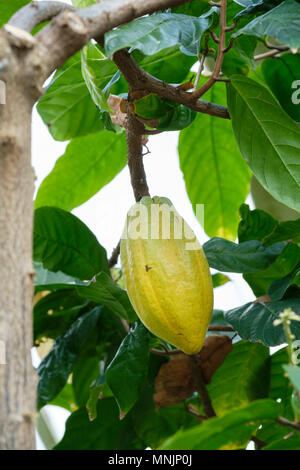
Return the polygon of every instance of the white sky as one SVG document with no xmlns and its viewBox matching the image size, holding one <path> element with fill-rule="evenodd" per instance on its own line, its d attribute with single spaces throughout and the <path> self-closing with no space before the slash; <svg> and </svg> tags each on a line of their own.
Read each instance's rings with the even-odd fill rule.
<svg viewBox="0 0 300 470">
<path fill-rule="evenodd" d="M 178 132 L 170 132 L 165 134 L 150 137 L 148 147 L 151 152 L 144 159 L 146 173 L 151 195 L 165 196 L 170 199 L 178 211 L 193 229 L 202 245 L 208 238 L 199 224 L 193 213 L 192 207 L 187 195 L 183 178 L 179 165 L 177 150 Z M 109 256 L 112 250 L 117 244 L 121 234 L 127 211 L 134 202 L 127 166 L 113 181 L 87 202 L 73 211 L 95 234 L 100 242 L 107 250 Z M 32 162 L 37 177 L 36 184 L 36 189 L 45 177 L 52 169 L 57 159 L 64 153 L 67 143 L 55 142 L 36 111 L 34 109 L 32 129 L 33 135 L 32 149 L 33 153 Z M 216 289 L 214 307 L 225 310 L 235 307 L 254 299 L 252 292 L 241 275 L 228 273 L 232 281 Z M 58 440 L 62 437 L 65 420 L 69 414 L 64 410 L 60 410 L 56 407 L 46 407 L 57 433 Z M 38 438 L 38 448 L 43 448 L 42 442 Z M 247 202 L 252 206 L 250 198 Z"/>
</svg>

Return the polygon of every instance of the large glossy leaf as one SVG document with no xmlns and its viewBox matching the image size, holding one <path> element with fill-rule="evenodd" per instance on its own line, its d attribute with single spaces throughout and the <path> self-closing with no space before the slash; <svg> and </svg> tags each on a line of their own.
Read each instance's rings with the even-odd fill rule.
<svg viewBox="0 0 300 470">
<path fill-rule="evenodd" d="M 35 291 L 52 290 L 64 289 L 68 288 L 72 288 L 76 285 L 85 285 L 84 282 L 72 277 L 67 275 L 60 271 L 56 272 L 50 271 L 44 268 L 42 262 L 34 262 L 33 264 L 35 272 L 35 279 L 34 281 Z"/>
<path fill-rule="evenodd" d="M 300 7 L 299 3 L 293 0 L 286 0 L 263 15 L 256 18 L 234 34 L 233 38 L 243 34 L 255 36 L 263 39 L 266 37 L 271 37 L 276 38 L 279 42 L 287 45 L 293 48 L 297 48 L 300 44 L 300 37 L 299 33 L 300 27 Z"/>
<path fill-rule="evenodd" d="M 36 208 L 44 206 L 55 206 L 70 211 L 74 208 L 82 204 L 98 192 L 101 188 L 107 184 L 123 169 L 126 164 L 126 148 L 125 135 L 121 134 L 117 135 L 108 131 L 104 131 L 95 134 L 75 139 L 68 145 L 64 154 L 57 161 L 52 171 L 43 181 L 37 193 L 35 204 Z"/>
<path fill-rule="evenodd" d="M 14 1 L 1 0 L 0 3 L 0 26 L 1 28 L 4 24 L 8 22 L 12 15 L 27 4 L 32 0 L 12 0 Z"/>
<path fill-rule="evenodd" d="M 178 46 L 174 46 L 154 54 L 144 56 L 138 51 L 133 51 L 132 55 L 139 65 L 149 73 L 161 80 L 171 83 L 181 83 L 187 76 L 191 67 L 196 61 L 195 57 L 186 55 L 181 52 Z"/>
<path fill-rule="evenodd" d="M 238 209 L 241 203 L 243 203 L 248 193 L 250 185 L 250 173 L 240 154 L 233 135 L 230 122 L 214 117 L 200 114 L 189 127 L 180 133 L 179 144 L 178 148 L 181 168 L 184 178 L 188 195 L 195 209 L 196 204 L 204 204 L 204 229 L 209 236 L 220 236 L 234 240 L 236 236 L 236 228 L 239 220 Z M 226 104 L 224 84 L 218 82 L 206 94 L 207 100 L 221 104 Z"/>
<path fill-rule="evenodd" d="M 202 34 L 211 26 L 217 15 L 217 11 L 215 7 L 208 12 L 204 13 L 202 17 L 195 17 L 172 13 L 157 13 L 153 15 L 143 17 L 109 32 L 105 34 L 105 50 L 108 57 L 118 50 L 127 47 L 139 50 L 147 55 L 154 54 L 162 50 L 179 44 L 182 51 L 188 54 L 197 56 L 198 51 Z"/>
<path fill-rule="evenodd" d="M 86 280 L 91 279 L 94 275 L 103 270 L 109 273 L 106 251 L 99 243 L 94 235 L 82 221 L 72 214 L 61 209 L 53 207 L 42 207 L 35 210 L 34 229 L 34 260 L 42 262 L 44 267 L 51 271 L 61 271 L 71 276 Z"/>
<path fill-rule="evenodd" d="M 277 401 L 280 407 L 280 415 L 290 420 L 294 419 L 290 401 L 292 392 L 292 388 L 289 383 L 288 379 L 284 373 L 283 365 L 288 363 L 289 360 L 286 348 L 282 348 L 271 356 L 270 380 L 269 397 L 270 398 Z M 266 423 L 261 427 L 256 434 L 258 438 L 267 443 L 275 441 L 281 438 L 287 434 L 287 429 L 276 423 L 269 422 L 271 423 Z"/>
<path fill-rule="evenodd" d="M 262 185 L 274 198 L 295 209 L 300 210 L 299 190 L 300 186 L 300 127 L 283 111 L 267 89 L 257 82 L 242 76 L 233 76 L 228 86 L 228 105 L 232 121 L 233 129 L 242 154 L 258 180 Z"/>
<path fill-rule="evenodd" d="M 77 293 L 84 298 L 88 299 L 99 305 L 103 305 L 110 311 L 130 322 L 134 322 L 137 318 L 136 314 L 130 302 L 127 294 L 125 290 L 120 288 L 105 272 L 99 273 L 99 274 L 84 286 L 77 286 Z"/>
<path fill-rule="evenodd" d="M 238 229 L 238 233 L 239 241 L 242 242 L 252 240 L 259 240 L 263 242 L 265 246 L 269 246 L 275 243 L 288 240 L 296 243 L 300 243 L 300 219 L 282 222 L 280 223 L 273 218 L 270 214 L 260 209 L 250 210 L 248 205 L 244 204 L 240 207 L 240 212 L 241 220 Z"/>
<path fill-rule="evenodd" d="M 147 376 L 148 370 L 149 353 L 150 345 L 150 336 L 148 330 L 138 321 L 124 339 L 118 351 L 106 371 L 106 379 L 109 386 L 113 392 L 117 400 L 121 412 L 125 414 L 131 409 L 138 399 Z"/>
<path fill-rule="evenodd" d="M 248 341 L 240 341 L 235 343 L 231 352 L 229 353 L 221 367 L 214 373 L 211 384 L 207 386 L 210 397 L 217 416 L 221 416 L 233 409 L 244 407 L 254 400 L 267 397 L 269 386 L 269 349 L 258 343 L 253 344 Z"/>
<path fill-rule="evenodd" d="M 293 83 L 297 80 L 299 80 L 300 72 L 300 54 L 292 54 L 284 54 L 278 59 L 267 59 L 262 62 L 262 71 L 266 82 L 280 103 L 283 109 L 296 121 L 300 122 L 300 107 L 294 99 L 293 103 L 293 96 L 294 90 Z M 299 27 L 300 29 L 300 22 Z"/>
<path fill-rule="evenodd" d="M 104 398 L 98 401 L 97 410 L 97 419 L 91 422 L 86 409 L 82 408 L 72 414 L 67 421 L 65 434 L 60 442 L 55 448 L 55 450 L 122 450 L 143 449 L 144 445 L 136 436 L 131 416 L 127 416 L 120 422 L 118 407 L 114 398 Z"/>
<path fill-rule="evenodd" d="M 78 296 L 74 289 L 61 289 L 43 296 L 34 304 L 34 341 L 37 341 L 42 338 L 55 338 L 65 333 L 71 324 L 79 314 L 82 309 L 84 309 L 87 304 L 86 300 Z"/>
<path fill-rule="evenodd" d="M 236 244 L 222 238 L 212 238 L 202 246 L 208 261 L 208 262 L 211 267 L 220 271 L 231 272 L 255 272 L 265 268 L 271 264 L 281 252 L 285 244 L 280 243 L 265 247 L 260 241 L 254 240 Z"/>
<path fill-rule="evenodd" d="M 82 316 L 75 321 L 67 332 L 67 333 L 57 338 L 49 354 L 43 359 L 38 368 L 37 372 L 40 377 L 38 388 L 38 407 L 40 408 L 55 398 L 65 385 L 75 362 L 81 351 L 90 339 L 96 328 L 99 317 L 101 312 L 101 308 L 97 307 L 90 312 Z"/>
<path fill-rule="evenodd" d="M 81 56 L 78 52 L 62 66 L 55 74 L 45 93 L 38 102 L 37 109 L 44 122 L 48 127 L 52 137 L 56 140 L 62 141 L 95 133 L 105 128 L 105 117 L 96 106 L 91 97 L 88 89 L 82 76 L 81 67 Z M 96 85 L 101 88 L 113 77 L 117 70 L 113 62 L 103 56 L 102 58 L 92 56 L 88 60 L 88 65 L 92 68 L 97 78 Z"/>
<path fill-rule="evenodd" d="M 284 248 L 276 260 L 269 266 L 265 269 L 261 271 L 254 274 L 250 273 L 245 273 L 244 276 L 245 279 L 248 283 L 257 297 L 270 293 L 269 290 L 274 281 L 281 279 L 289 275 L 293 271 L 295 270 L 297 266 L 300 261 L 300 249 L 296 244 L 288 243 Z"/>
<path fill-rule="evenodd" d="M 232 411 L 223 416 L 210 419 L 204 422 L 200 425 L 186 431 L 179 431 L 172 437 L 166 440 L 160 449 L 165 450 L 215 450 L 220 449 L 227 444 L 240 440 L 249 440 L 253 431 L 265 420 L 276 420 L 278 416 L 279 408 L 277 403 L 268 399 L 256 401 L 244 408 Z"/>
<path fill-rule="evenodd" d="M 300 314 L 300 300 L 287 299 L 289 300 L 285 300 L 265 303 L 265 302 L 248 303 L 240 307 L 225 312 L 225 317 L 228 321 L 243 339 L 247 339 L 254 342 L 260 341 L 267 346 L 276 346 L 285 343 L 286 339 L 282 325 L 274 326 L 273 321 L 279 318 L 279 314 L 289 307 L 296 313 Z M 300 322 L 291 321 L 291 329 L 296 339 L 300 339 Z"/>
</svg>

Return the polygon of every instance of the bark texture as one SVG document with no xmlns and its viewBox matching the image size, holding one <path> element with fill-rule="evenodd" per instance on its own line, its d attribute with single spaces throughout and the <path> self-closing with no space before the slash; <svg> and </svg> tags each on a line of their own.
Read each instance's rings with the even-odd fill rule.
<svg viewBox="0 0 300 470">
<path fill-rule="evenodd" d="M 39 68 L 38 63 L 34 61 L 29 64 L 28 59 L 36 45 L 31 36 L 14 27 L 0 30 L 0 79 L 6 84 L 6 104 L 0 105 L 0 278 L 0 340 L 4 342 L 6 355 L 6 364 L 0 365 L 0 450 L 24 449 L 26 450 L 35 448 L 34 421 L 36 410 L 36 380 L 30 353 L 32 345 L 32 299 L 33 295 L 32 248 L 33 204 L 34 176 L 30 161 L 31 119 L 32 106 L 38 95 L 34 77 Z M 26 70 L 31 70 L 28 76 Z"/>
</svg>

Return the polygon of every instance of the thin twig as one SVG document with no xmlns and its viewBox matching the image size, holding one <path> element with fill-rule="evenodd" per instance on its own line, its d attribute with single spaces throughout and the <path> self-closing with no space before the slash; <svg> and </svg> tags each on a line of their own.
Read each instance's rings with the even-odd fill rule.
<svg viewBox="0 0 300 470">
<path fill-rule="evenodd" d="M 186 411 L 190 414 L 194 416 L 198 421 L 202 422 L 207 420 L 207 417 L 199 414 L 194 407 L 190 404 L 189 403 L 186 407 Z"/>
<path fill-rule="evenodd" d="M 211 325 L 208 327 L 208 331 L 215 331 L 234 332 L 234 330 L 231 326 L 215 325 Z"/>
<path fill-rule="evenodd" d="M 205 414 L 207 418 L 211 418 L 217 416 L 214 410 L 208 393 L 206 387 L 202 374 L 199 354 L 195 354 L 190 356 L 190 361 L 194 379 L 198 391 L 200 395 L 202 401 Z"/>
<path fill-rule="evenodd" d="M 205 38 L 204 49 L 202 55 L 199 62 L 199 65 L 195 81 L 194 85 L 194 89 L 195 91 L 198 87 L 199 81 L 204 68 L 204 65 L 205 59 L 208 53 L 208 43 L 209 37 L 207 34 Z"/>
<path fill-rule="evenodd" d="M 296 431 L 300 431 L 300 423 L 298 423 L 290 421 L 283 417 L 279 417 L 277 421 L 279 424 L 283 426 L 287 426 L 292 427 L 292 428 L 298 430 Z"/>
<path fill-rule="evenodd" d="M 118 260 L 118 259 L 120 252 L 120 239 L 117 245 L 114 249 L 110 258 L 108 262 L 109 268 L 111 268 L 115 266 Z"/>
<path fill-rule="evenodd" d="M 214 69 L 212 74 L 208 81 L 203 84 L 199 89 L 195 90 L 192 94 L 193 98 L 196 99 L 200 98 L 204 93 L 206 93 L 216 81 L 219 77 L 221 70 L 223 62 L 225 48 L 226 30 L 226 10 L 227 0 L 220 0 L 220 26 L 219 45 L 218 52 L 216 60 Z"/>
<path fill-rule="evenodd" d="M 287 51 L 290 49 L 287 45 L 286 47 L 279 49 L 273 49 L 264 53 L 254 56 L 254 60 L 257 61 L 262 60 L 266 58 L 272 57 L 285 51 Z"/>
</svg>

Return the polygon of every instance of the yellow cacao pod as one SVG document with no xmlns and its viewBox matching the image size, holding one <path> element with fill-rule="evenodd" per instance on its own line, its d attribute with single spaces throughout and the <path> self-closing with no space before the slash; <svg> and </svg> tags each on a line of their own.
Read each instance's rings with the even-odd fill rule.
<svg viewBox="0 0 300 470">
<path fill-rule="evenodd" d="M 187 354 L 195 354 L 201 350 L 211 318 L 213 305 L 213 295 L 212 282 L 208 264 L 203 251 L 193 232 L 176 210 L 169 199 L 156 196 L 154 198 L 144 197 L 129 210 L 121 242 L 121 260 L 126 289 L 131 302 L 139 318 L 148 329 L 157 336 L 180 349 Z"/>
</svg>

